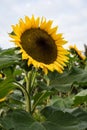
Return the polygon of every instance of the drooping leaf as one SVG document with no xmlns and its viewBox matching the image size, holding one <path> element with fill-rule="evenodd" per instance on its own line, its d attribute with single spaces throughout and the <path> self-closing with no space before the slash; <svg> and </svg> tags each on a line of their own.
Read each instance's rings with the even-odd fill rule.
<svg viewBox="0 0 87 130">
<path fill-rule="evenodd" d="M 12 113 L 11 111 L 4 117 L 0 118 L 0 122 L 1 128 L 4 128 L 6 130 L 12 130 L 10 129 L 19 130 L 37 130 L 35 129 L 40 130 L 85 130 L 87 127 L 87 113 L 79 110 L 79 109 L 74 110 L 70 112 L 64 112 L 60 110 L 56 109 L 53 107 L 45 107 L 47 108 L 43 109 L 42 114 L 45 116 L 46 120 L 42 122 L 38 122 L 34 120 L 32 116 L 28 113 L 22 110 L 14 110 Z"/>
<path fill-rule="evenodd" d="M 78 126 L 79 121 L 78 123 L 77 117 L 76 119 L 74 116 L 67 112 L 64 112 L 60 110 L 55 109 L 55 107 L 46 107 L 45 110 L 44 108 L 42 112 L 43 114 L 46 118 L 47 119 L 46 122 L 43 123 L 43 124 L 46 128 L 48 130 L 55 130 L 53 129 L 58 130 L 79 130 L 77 124 Z"/>
<path fill-rule="evenodd" d="M 87 112 L 84 111 L 79 109 L 78 108 L 73 110 L 72 112 L 71 109 L 67 111 L 64 111 L 66 112 L 60 110 L 56 107 L 55 109 L 55 107 L 51 107 L 49 106 L 42 110 L 42 114 L 46 117 L 46 121 L 42 124 L 46 127 L 47 130 L 55 130 L 53 129 L 58 130 L 83 130 L 87 129 Z"/>
<path fill-rule="evenodd" d="M 10 78 L 5 79 L 4 81 L 0 82 L 0 99 L 5 98 L 3 97 L 7 96 L 7 94 L 13 90 L 13 89 L 17 87 L 12 83 L 14 80 L 15 79 L 8 77 Z"/>
<path fill-rule="evenodd" d="M 19 58 L 18 54 L 15 53 L 16 48 L 12 48 L 10 49 L 1 50 L 0 53 L 0 69 L 6 68 L 12 65 L 14 65 L 18 63 L 19 63 L 20 59 L 20 56 Z"/>
<path fill-rule="evenodd" d="M 22 110 L 15 110 L 15 111 L 8 113 L 9 114 L 5 117 L 0 119 L 1 126 L 5 129 L 8 130 L 14 129 L 15 130 L 37 130 L 35 129 L 40 130 L 46 130 L 43 125 L 39 124 L 41 123 L 35 121 L 30 114 Z"/>
</svg>

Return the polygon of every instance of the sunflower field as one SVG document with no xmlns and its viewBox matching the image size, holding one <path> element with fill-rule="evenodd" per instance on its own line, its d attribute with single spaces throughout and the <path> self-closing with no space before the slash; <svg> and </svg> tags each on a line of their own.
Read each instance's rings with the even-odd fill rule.
<svg viewBox="0 0 87 130">
<path fill-rule="evenodd" d="M 35 18 L 32 14 L 32 17 L 25 16 L 25 20 L 20 19 L 17 25 L 12 25 L 12 31 L 9 35 L 11 39 L 11 42 L 14 42 L 16 46 L 12 48 L 6 49 L 0 49 L 0 130 L 87 130 L 87 46 L 84 44 L 84 53 L 79 50 L 75 45 L 71 46 L 67 49 L 64 48 L 64 45 L 68 42 L 64 39 L 62 34 L 58 33 L 58 27 L 53 27 L 52 25 L 53 21 L 51 20 L 47 21 L 44 17 L 40 18 L 41 17 Z"/>
</svg>

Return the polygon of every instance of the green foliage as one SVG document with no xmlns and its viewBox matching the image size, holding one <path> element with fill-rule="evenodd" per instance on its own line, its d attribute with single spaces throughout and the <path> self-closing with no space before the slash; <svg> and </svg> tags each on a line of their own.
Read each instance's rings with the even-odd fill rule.
<svg viewBox="0 0 87 130">
<path fill-rule="evenodd" d="M 54 130 L 86 130 L 87 128 L 87 62 L 86 60 L 82 61 L 78 60 L 76 56 L 70 57 L 70 61 L 65 70 L 63 74 L 59 74 L 57 71 L 51 72 L 49 71 L 47 75 L 44 75 L 44 74 L 41 69 L 35 69 L 32 65 L 30 66 L 27 65 L 27 61 L 21 59 L 21 55 L 18 48 L 13 48 L 5 50 L 0 50 L 0 73 L 4 75 L 0 79 L 0 130 Z"/>
<path fill-rule="evenodd" d="M 77 105 L 81 104 L 85 102 L 87 103 L 87 90 L 83 90 L 80 92 L 76 95 L 75 94 L 74 100 L 74 104 Z"/>
<path fill-rule="evenodd" d="M 54 88 L 58 90 L 59 91 L 63 91 L 64 92 L 69 90 L 73 84 L 79 84 L 86 83 L 87 81 L 87 70 L 84 70 L 80 68 L 74 66 L 74 68 L 73 66 L 70 70 L 66 70 L 63 74 L 59 74 L 56 72 L 52 72 L 54 73 L 50 72 L 48 75 L 49 79 L 50 77 L 50 82 L 49 86 L 52 88 Z"/>
<path fill-rule="evenodd" d="M 13 129 L 16 130 L 36 130 L 34 129 L 43 130 L 82 130 L 86 128 L 87 128 L 87 122 L 86 124 L 87 118 L 87 112 L 85 112 L 81 110 L 77 109 L 73 110 L 70 112 L 64 112 L 53 107 L 47 107 L 42 110 L 42 114 L 45 116 L 46 120 L 42 122 L 38 122 L 34 120 L 30 114 L 25 111 L 21 110 L 14 110 L 13 112 L 9 112 L 6 117 L 0 118 L 0 122 L 2 125 L 2 130 L 4 129 L 9 130 Z"/>
<path fill-rule="evenodd" d="M 0 69 L 6 68 L 11 66 L 12 64 L 12 66 L 16 64 L 19 64 L 20 59 L 18 55 L 18 54 L 15 53 L 16 49 L 17 48 L 11 48 L 13 49 L 4 50 L 0 50 Z"/>
<path fill-rule="evenodd" d="M 4 129 L 11 130 L 9 129 L 20 130 L 28 130 L 29 128 L 30 127 L 31 127 L 34 121 L 35 120 L 31 117 L 32 116 L 24 111 L 16 110 L 13 111 L 15 112 L 9 112 L 7 116 L 5 118 L 1 118 L 0 121 L 2 125 L 4 128 Z"/>
</svg>

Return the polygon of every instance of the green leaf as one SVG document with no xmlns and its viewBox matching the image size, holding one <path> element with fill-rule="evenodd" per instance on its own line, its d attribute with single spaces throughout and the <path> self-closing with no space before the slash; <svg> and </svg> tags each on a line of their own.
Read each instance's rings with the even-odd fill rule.
<svg viewBox="0 0 87 130">
<path fill-rule="evenodd" d="M 12 83 L 14 80 L 14 79 L 10 77 L 4 80 L 5 81 L 0 82 L 0 99 L 6 97 L 4 96 L 8 96 L 6 95 L 15 88 L 18 87 Z"/>
<path fill-rule="evenodd" d="M 23 68 L 22 70 L 19 66 L 18 68 L 15 68 L 14 73 L 15 77 L 17 75 L 21 75 L 23 72 Z"/>
<path fill-rule="evenodd" d="M 18 49 L 15 47 L 11 48 L 2 50 L 0 50 L 0 56 L 3 55 L 12 55 L 16 53 L 14 52 Z"/>
<path fill-rule="evenodd" d="M 77 105 L 81 104 L 85 102 L 87 102 L 87 90 L 83 90 L 77 94 L 74 98 L 74 105 Z"/>
<path fill-rule="evenodd" d="M 72 108 L 73 102 L 73 97 L 71 96 L 62 98 L 62 97 L 57 96 L 53 96 L 53 99 L 52 97 L 51 102 L 52 106 L 56 107 L 61 110 L 65 110 L 67 108 Z"/>
<path fill-rule="evenodd" d="M 87 127 L 87 113 L 82 111 L 83 110 L 76 109 L 70 112 L 64 112 L 54 108 L 55 107 L 45 107 L 47 108 L 43 109 L 42 113 L 45 117 L 47 119 L 43 122 L 39 122 L 35 121 L 31 115 L 25 111 L 21 110 L 15 110 L 11 112 L 11 111 L 4 117 L 0 118 L 0 120 L 1 128 L 5 128 L 3 129 L 8 130 L 14 129 L 15 130 L 37 130 L 35 129 L 40 130 L 85 130 Z"/>
<path fill-rule="evenodd" d="M 47 108 L 43 109 L 42 113 L 46 118 L 47 119 L 46 122 L 43 123 L 43 124 L 47 129 L 48 130 L 55 130 L 53 129 L 58 130 L 79 130 L 77 126 L 77 125 L 79 122 L 78 121 L 74 116 L 67 112 L 64 112 L 60 110 L 55 109 L 55 107 L 45 107 Z"/>
<path fill-rule="evenodd" d="M 7 67 L 18 63 L 19 62 L 19 58 L 15 56 L 11 56 L 7 55 L 5 56 L 1 56 L 0 59 L 0 69 L 7 68 Z"/>
<path fill-rule="evenodd" d="M 34 122 L 30 128 L 29 129 L 30 130 L 46 130 L 46 129 L 43 125 L 38 122 Z M 24 130 L 25 130 L 25 129 L 24 128 Z M 28 130 L 28 129 L 27 129 L 27 130 Z"/>
<path fill-rule="evenodd" d="M 20 90 L 15 90 L 14 92 L 9 95 L 8 96 L 9 102 L 5 102 L 8 104 L 9 108 L 13 109 L 17 108 L 15 109 L 22 109 L 24 106 L 24 97 Z"/>
<path fill-rule="evenodd" d="M 15 110 L 15 111 L 8 113 L 9 114 L 5 117 L 0 119 L 1 126 L 5 129 L 8 130 L 14 129 L 15 130 L 37 130 L 35 129 L 40 130 L 46 130 L 43 125 L 42 125 L 38 122 L 35 121 L 30 114 L 24 111 L 20 110 Z"/>
<path fill-rule="evenodd" d="M 42 124 L 46 127 L 47 130 L 85 130 L 87 127 L 87 112 L 84 111 L 80 109 L 74 109 L 72 112 L 71 109 L 65 112 L 64 112 L 60 110 L 57 109 L 59 108 L 51 107 L 49 106 L 42 110 L 42 114 L 46 117 L 46 121 Z"/>
<path fill-rule="evenodd" d="M 0 69 L 6 68 L 12 65 L 14 65 L 18 63 L 19 63 L 20 59 L 18 55 L 18 54 L 15 53 L 16 48 L 11 48 L 13 49 L 8 49 L 0 51 Z"/>
<path fill-rule="evenodd" d="M 39 103 L 36 105 L 44 104 L 42 103 L 46 100 L 44 99 L 48 99 L 46 98 L 52 94 L 52 92 L 48 91 L 44 91 L 42 92 L 38 92 L 34 97 L 34 105 L 37 101 Z"/>
<path fill-rule="evenodd" d="M 56 71 L 52 73 L 53 72 L 48 73 L 48 76 L 50 80 L 49 86 L 51 87 L 49 88 L 55 88 L 56 90 L 64 92 L 69 91 L 69 89 L 70 89 L 72 84 L 80 84 L 87 83 L 87 71 L 79 68 L 78 67 L 74 67 L 70 70 L 66 70 L 63 74 L 60 74 L 57 72 Z"/>
<path fill-rule="evenodd" d="M 72 115 L 78 119 L 79 123 L 79 128 L 82 130 L 86 130 L 87 128 L 87 111 L 84 111 L 80 108 L 76 108 L 72 110 L 74 111 L 71 112 Z"/>
</svg>

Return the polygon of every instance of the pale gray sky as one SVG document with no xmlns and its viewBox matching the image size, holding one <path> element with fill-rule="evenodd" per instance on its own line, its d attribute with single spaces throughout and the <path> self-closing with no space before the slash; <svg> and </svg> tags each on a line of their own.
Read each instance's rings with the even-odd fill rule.
<svg viewBox="0 0 87 130">
<path fill-rule="evenodd" d="M 54 26 L 58 25 L 59 27 L 59 32 L 64 34 L 65 39 L 69 41 L 68 42 L 67 46 L 71 45 L 76 44 L 79 49 L 83 50 L 84 46 L 82 45 L 87 44 L 87 0 L 3 0 L 1 1 L 0 2 L 0 47 L 5 48 L 9 48 L 14 46 L 14 44 L 8 41 L 10 40 L 10 39 L 8 35 L 12 30 L 11 27 L 11 25 L 18 23 L 18 21 L 20 18 L 24 18 L 25 15 L 28 15 L 30 18 L 34 13 L 35 17 L 40 16 L 42 17 L 43 16 L 48 20 L 50 19 L 54 21 L 53 23 Z"/>
</svg>

